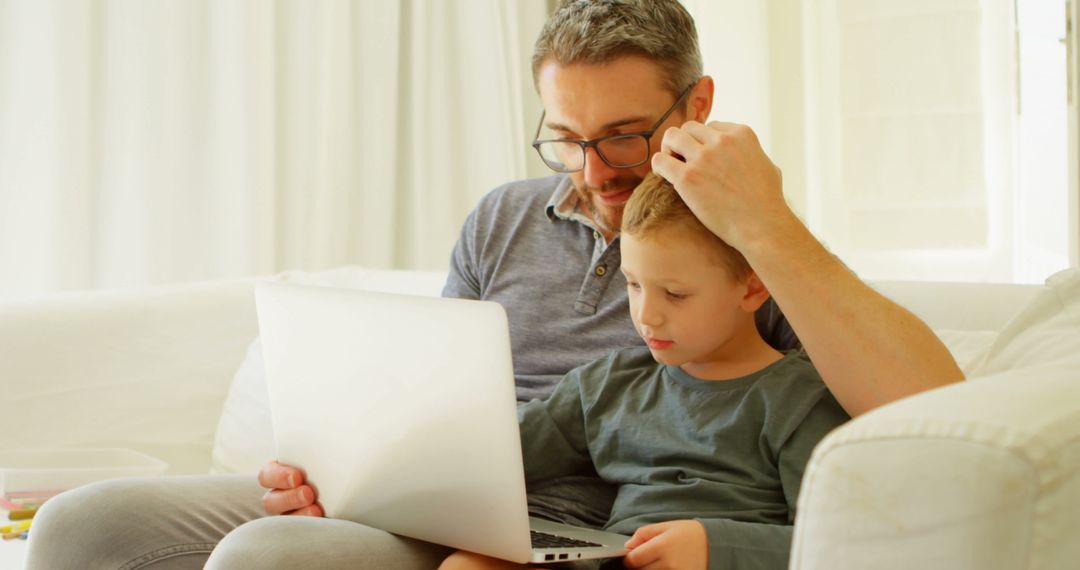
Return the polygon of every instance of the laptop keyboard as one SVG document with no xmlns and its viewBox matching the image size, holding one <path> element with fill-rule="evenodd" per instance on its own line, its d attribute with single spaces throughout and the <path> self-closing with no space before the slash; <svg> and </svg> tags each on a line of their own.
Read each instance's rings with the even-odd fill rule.
<svg viewBox="0 0 1080 570">
<path fill-rule="evenodd" d="M 598 547 L 602 546 L 601 544 L 575 539 L 563 536 L 556 535 L 530 530 L 533 548 L 570 548 L 593 547 Z"/>
</svg>

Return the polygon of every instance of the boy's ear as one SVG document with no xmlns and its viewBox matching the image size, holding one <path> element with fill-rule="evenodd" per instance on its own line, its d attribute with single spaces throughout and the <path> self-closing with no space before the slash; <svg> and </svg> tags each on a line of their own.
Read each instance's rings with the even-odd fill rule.
<svg viewBox="0 0 1080 570">
<path fill-rule="evenodd" d="M 745 292 L 741 304 L 742 309 L 747 312 L 753 313 L 770 298 L 770 293 L 755 272 L 751 271 L 745 281 Z"/>
</svg>

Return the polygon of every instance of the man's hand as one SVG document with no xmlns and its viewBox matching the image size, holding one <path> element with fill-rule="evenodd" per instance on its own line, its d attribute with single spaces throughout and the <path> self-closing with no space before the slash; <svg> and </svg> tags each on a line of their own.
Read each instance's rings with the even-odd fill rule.
<svg viewBox="0 0 1080 570">
<path fill-rule="evenodd" d="M 712 231 L 722 239 L 745 254 L 745 248 L 761 237 L 772 235 L 776 223 L 787 223 L 795 219 L 783 196 L 781 174 L 762 149 L 755 133 L 748 126 L 730 123 L 712 122 L 707 125 L 691 120 L 680 127 L 668 129 L 663 136 L 661 150 L 652 157 L 653 171 L 672 183 L 680 195 L 697 217 Z"/>
<path fill-rule="evenodd" d="M 653 570 L 673 569 L 682 570 L 705 570 L 708 565 L 708 543 L 704 526 L 699 521 L 689 520 L 679 520 L 649 525 L 638 529 L 625 545 L 630 551 L 624 558 L 624 564 L 627 568 Z"/>
<path fill-rule="evenodd" d="M 280 464 L 276 460 L 272 460 L 261 469 L 258 475 L 259 484 L 263 487 L 268 489 L 262 500 L 263 507 L 270 515 L 283 515 L 323 516 L 323 510 L 316 502 L 316 492 L 310 485 L 305 484 L 303 471 L 295 467 Z"/>
</svg>

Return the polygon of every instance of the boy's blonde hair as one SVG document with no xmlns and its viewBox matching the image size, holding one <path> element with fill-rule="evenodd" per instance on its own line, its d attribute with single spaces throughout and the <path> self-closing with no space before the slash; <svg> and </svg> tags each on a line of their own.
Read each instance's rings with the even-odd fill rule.
<svg viewBox="0 0 1080 570">
<path fill-rule="evenodd" d="M 646 238 L 660 228 L 678 226 L 692 231 L 708 243 L 716 261 L 728 271 L 731 276 L 737 280 L 745 279 L 752 270 L 745 258 L 739 251 L 729 245 L 702 224 L 685 203 L 671 184 L 658 175 L 650 173 L 639 184 L 626 204 L 622 219 L 622 233 L 631 235 L 640 239 Z"/>
</svg>

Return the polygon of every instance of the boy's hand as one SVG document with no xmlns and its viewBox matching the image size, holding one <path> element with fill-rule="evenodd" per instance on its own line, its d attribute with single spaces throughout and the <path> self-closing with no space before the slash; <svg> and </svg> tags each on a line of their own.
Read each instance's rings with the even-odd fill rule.
<svg viewBox="0 0 1080 570">
<path fill-rule="evenodd" d="M 258 481 L 261 486 L 268 489 L 262 500 L 263 508 L 271 515 L 291 515 L 324 516 L 321 506 L 316 503 L 316 491 L 309 485 L 305 484 L 303 471 L 295 467 L 280 464 L 276 460 L 272 460 L 261 469 L 258 475 Z"/>
<path fill-rule="evenodd" d="M 628 568 L 654 570 L 670 569 L 687 570 L 706 570 L 708 563 L 708 543 L 704 526 L 699 521 L 689 520 L 678 520 L 650 525 L 639 528 L 625 545 L 630 551 L 624 558 L 624 565 Z"/>
</svg>

